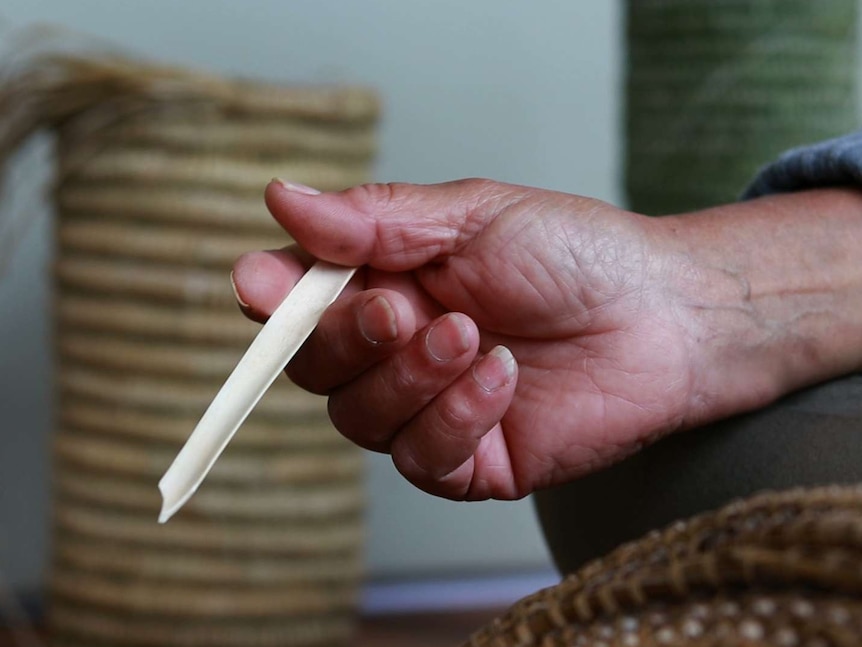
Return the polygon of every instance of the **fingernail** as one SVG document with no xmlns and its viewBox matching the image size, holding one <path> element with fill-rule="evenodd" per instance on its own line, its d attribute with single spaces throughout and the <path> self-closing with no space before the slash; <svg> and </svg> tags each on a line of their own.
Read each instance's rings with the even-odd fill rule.
<svg viewBox="0 0 862 647">
<path fill-rule="evenodd" d="M 497 346 L 477 362 L 473 369 L 473 377 L 482 389 L 490 393 L 500 389 L 510 383 L 514 377 L 516 365 L 514 355 L 504 346 Z"/>
<path fill-rule="evenodd" d="M 301 193 L 307 195 L 317 195 L 321 194 L 321 191 L 305 185 L 288 181 L 277 177 L 272 179 L 272 181 L 278 184 L 283 188 L 288 191 Z"/>
<path fill-rule="evenodd" d="M 230 271 L 230 282 L 233 293 L 238 304 L 243 308 L 250 308 L 249 304 L 244 301 L 240 296 L 236 285 L 233 271 Z"/>
<path fill-rule="evenodd" d="M 362 305 L 358 315 L 358 322 L 360 331 L 363 337 L 373 345 L 394 341 L 397 337 L 398 330 L 394 311 L 388 301 L 381 296 L 376 296 Z"/>
<path fill-rule="evenodd" d="M 442 362 L 451 360 L 465 353 L 469 348 L 470 344 L 464 324 L 459 317 L 449 314 L 433 325 L 426 335 L 426 346 L 429 353 L 436 360 Z"/>
</svg>

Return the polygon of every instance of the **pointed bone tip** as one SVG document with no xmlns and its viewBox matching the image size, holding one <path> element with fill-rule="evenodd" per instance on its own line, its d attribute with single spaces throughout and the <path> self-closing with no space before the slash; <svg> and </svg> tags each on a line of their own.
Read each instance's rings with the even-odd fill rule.
<svg viewBox="0 0 862 647">
<path fill-rule="evenodd" d="M 169 497 L 166 491 L 168 488 L 166 482 L 166 478 L 163 477 L 158 486 L 160 493 L 162 496 L 162 507 L 158 519 L 158 524 L 164 524 L 173 516 L 182 505 L 182 502 L 176 503 L 175 501 L 173 504 L 169 502 Z"/>
<path fill-rule="evenodd" d="M 167 522 L 172 516 L 174 511 L 170 509 L 166 499 L 164 496 L 164 492 L 162 492 L 163 499 L 162 503 L 162 507 L 158 517 L 158 523 L 163 524 Z"/>
<path fill-rule="evenodd" d="M 176 514 L 189 500 L 195 493 L 200 481 L 192 487 L 182 490 L 182 494 L 178 495 L 179 487 L 173 474 L 169 470 L 158 484 L 159 489 L 162 496 L 162 507 L 158 518 L 159 524 L 164 524 Z"/>
<path fill-rule="evenodd" d="M 167 499 L 164 499 L 162 507 L 158 519 L 159 524 L 164 524 L 181 508 L 185 501 L 181 501 L 170 504 Z"/>
</svg>

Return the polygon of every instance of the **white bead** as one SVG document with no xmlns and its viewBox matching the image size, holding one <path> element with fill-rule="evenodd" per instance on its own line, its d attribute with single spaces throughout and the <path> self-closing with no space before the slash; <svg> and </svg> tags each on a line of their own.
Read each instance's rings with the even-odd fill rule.
<svg viewBox="0 0 862 647">
<path fill-rule="evenodd" d="M 761 623 L 751 619 L 747 619 L 740 623 L 739 630 L 740 635 L 745 639 L 755 641 L 762 639 L 764 634 L 764 630 Z"/>
</svg>

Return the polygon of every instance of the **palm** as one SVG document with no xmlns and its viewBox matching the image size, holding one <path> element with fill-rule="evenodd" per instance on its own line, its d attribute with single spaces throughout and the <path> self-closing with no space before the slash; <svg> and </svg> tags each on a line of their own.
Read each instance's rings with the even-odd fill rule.
<svg viewBox="0 0 862 647">
<path fill-rule="evenodd" d="M 487 484 L 470 490 L 470 498 L 507 497 L 569 479 L 625 456 L 658 432 L 679 425 L 677 417 L 688 391 L 687 361 L 681 340 L 644 268 L 650 262 L 642 234 L 619 212 L 594 211 L 590 217 L 602 220 L 600 225 L 559 215 L 550 208 L 538 218 L 535 205 L 519 205 L 517 213 L 502 213 L 466 250 L 438 265 L 427 265 L 414 275 L 411 291 L 415 306 L 430 319 L 441 311 L 454 310 L 470 315 L 480 328 L 483 351 L 502 343 L 518 358 L 519 378 L 516 395 L 500 425 L 487 436 L 473 460 L 474 482 Z M 505 478 L 483 475 L 502 469 L 511 472 Z M 518 246 L 508 245 L 517 230 Z M 521 215 L 530 212 L 528 223 Z"/>
<path fill-rule="evenodd" d="M 683 302 L 690 287 L 683 268 L 669 258 L 684 258 L 687 248 L 661 223 L 586 198 L 479 180 L 469 180 L 439 185 L 363 185 L 341 193 L 310 196 L 275 183 L 267 189 L 267 206 L 301 246 L 314 256 L 346 265 L 364 266 L 365 291 L 359 283 L 322 318 L 321 325 L 289 367 L 290 376 L 307 389 L 329 395 L 329 412 L 340 432 L 363 447 L 391 453 L 396 466 L 409 480 L 428 491 L 453 498 L 513 498 L 590 471 L 636 450 L 655 436 L 689 424 L 702 408 L 692 393 L 703 394 L 702 371 L 691 364 L 698 357 L 690 311 Z M 286 251 L 276 260 L 257 257 L 275 267 L 270 276 L 299 264 Z M 239 266 L 238 277 L 255 275 L 254 261 Z M 379 336 L 366 336 L 365 323 L 377 327 Z M 432 350 L 443 339 L 442 355 Z M 282 298 L 269 289 L 268 299 Z"/>
</svg>

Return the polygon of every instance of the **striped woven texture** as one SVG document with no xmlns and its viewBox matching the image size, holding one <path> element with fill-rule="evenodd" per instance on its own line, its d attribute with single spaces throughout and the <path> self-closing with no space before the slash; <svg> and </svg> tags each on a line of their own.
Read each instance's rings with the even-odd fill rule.
<svg viewBox="0 0 862 647">
<path fill-rule="evenodd" d="M 528 597 L 472 636 L 466 647 L 852 647 L 862 644 L 862 487 L 844 486 L 761 494 L 652 533 L 584 566 L 555 586 Z"/>
<path fill-rule="evenodd" d="M 856 127 L 857 24 L 858 2 L 854 0 L 629 0 L 627 7 L 628 52 L 626 114 L 626 186 L 631 209 L 651 215 L 683 212 L 735 200 L 757 169 L 788 148 L 846 133 Z"/>
<path fill-rule="evenodd" d="M 273 175 L 329 190 L 368 180 L 374 149 L 377 100 L 365 90 L 330 88 L 280 88 L 210 79 L 200 82 L 190 73 L 148 69 L 142 66 L 79 61 L 63 69 L 55 95 L 92 97 L 53 124 L 59 136 L 56 235 L 55 303 L 58 412 L 54 441 L 53 556 L 49 579 L 49 629 L 53 646 L 224 647 L 343 645 L 351 639 L 360 577 L 363 503 L 361 455 L 329 426 L 323 401 L 279 379 L 247 421 L 199 491 L 176 517 L 163 527 L 156 523 L 161 501 L 156 484 L 259 328 L 239 314 L 228 278 L 233 260 L 244 251 L 285 246 L 290 240 L 265 211 L 261 191 Z"/>
</svg>

